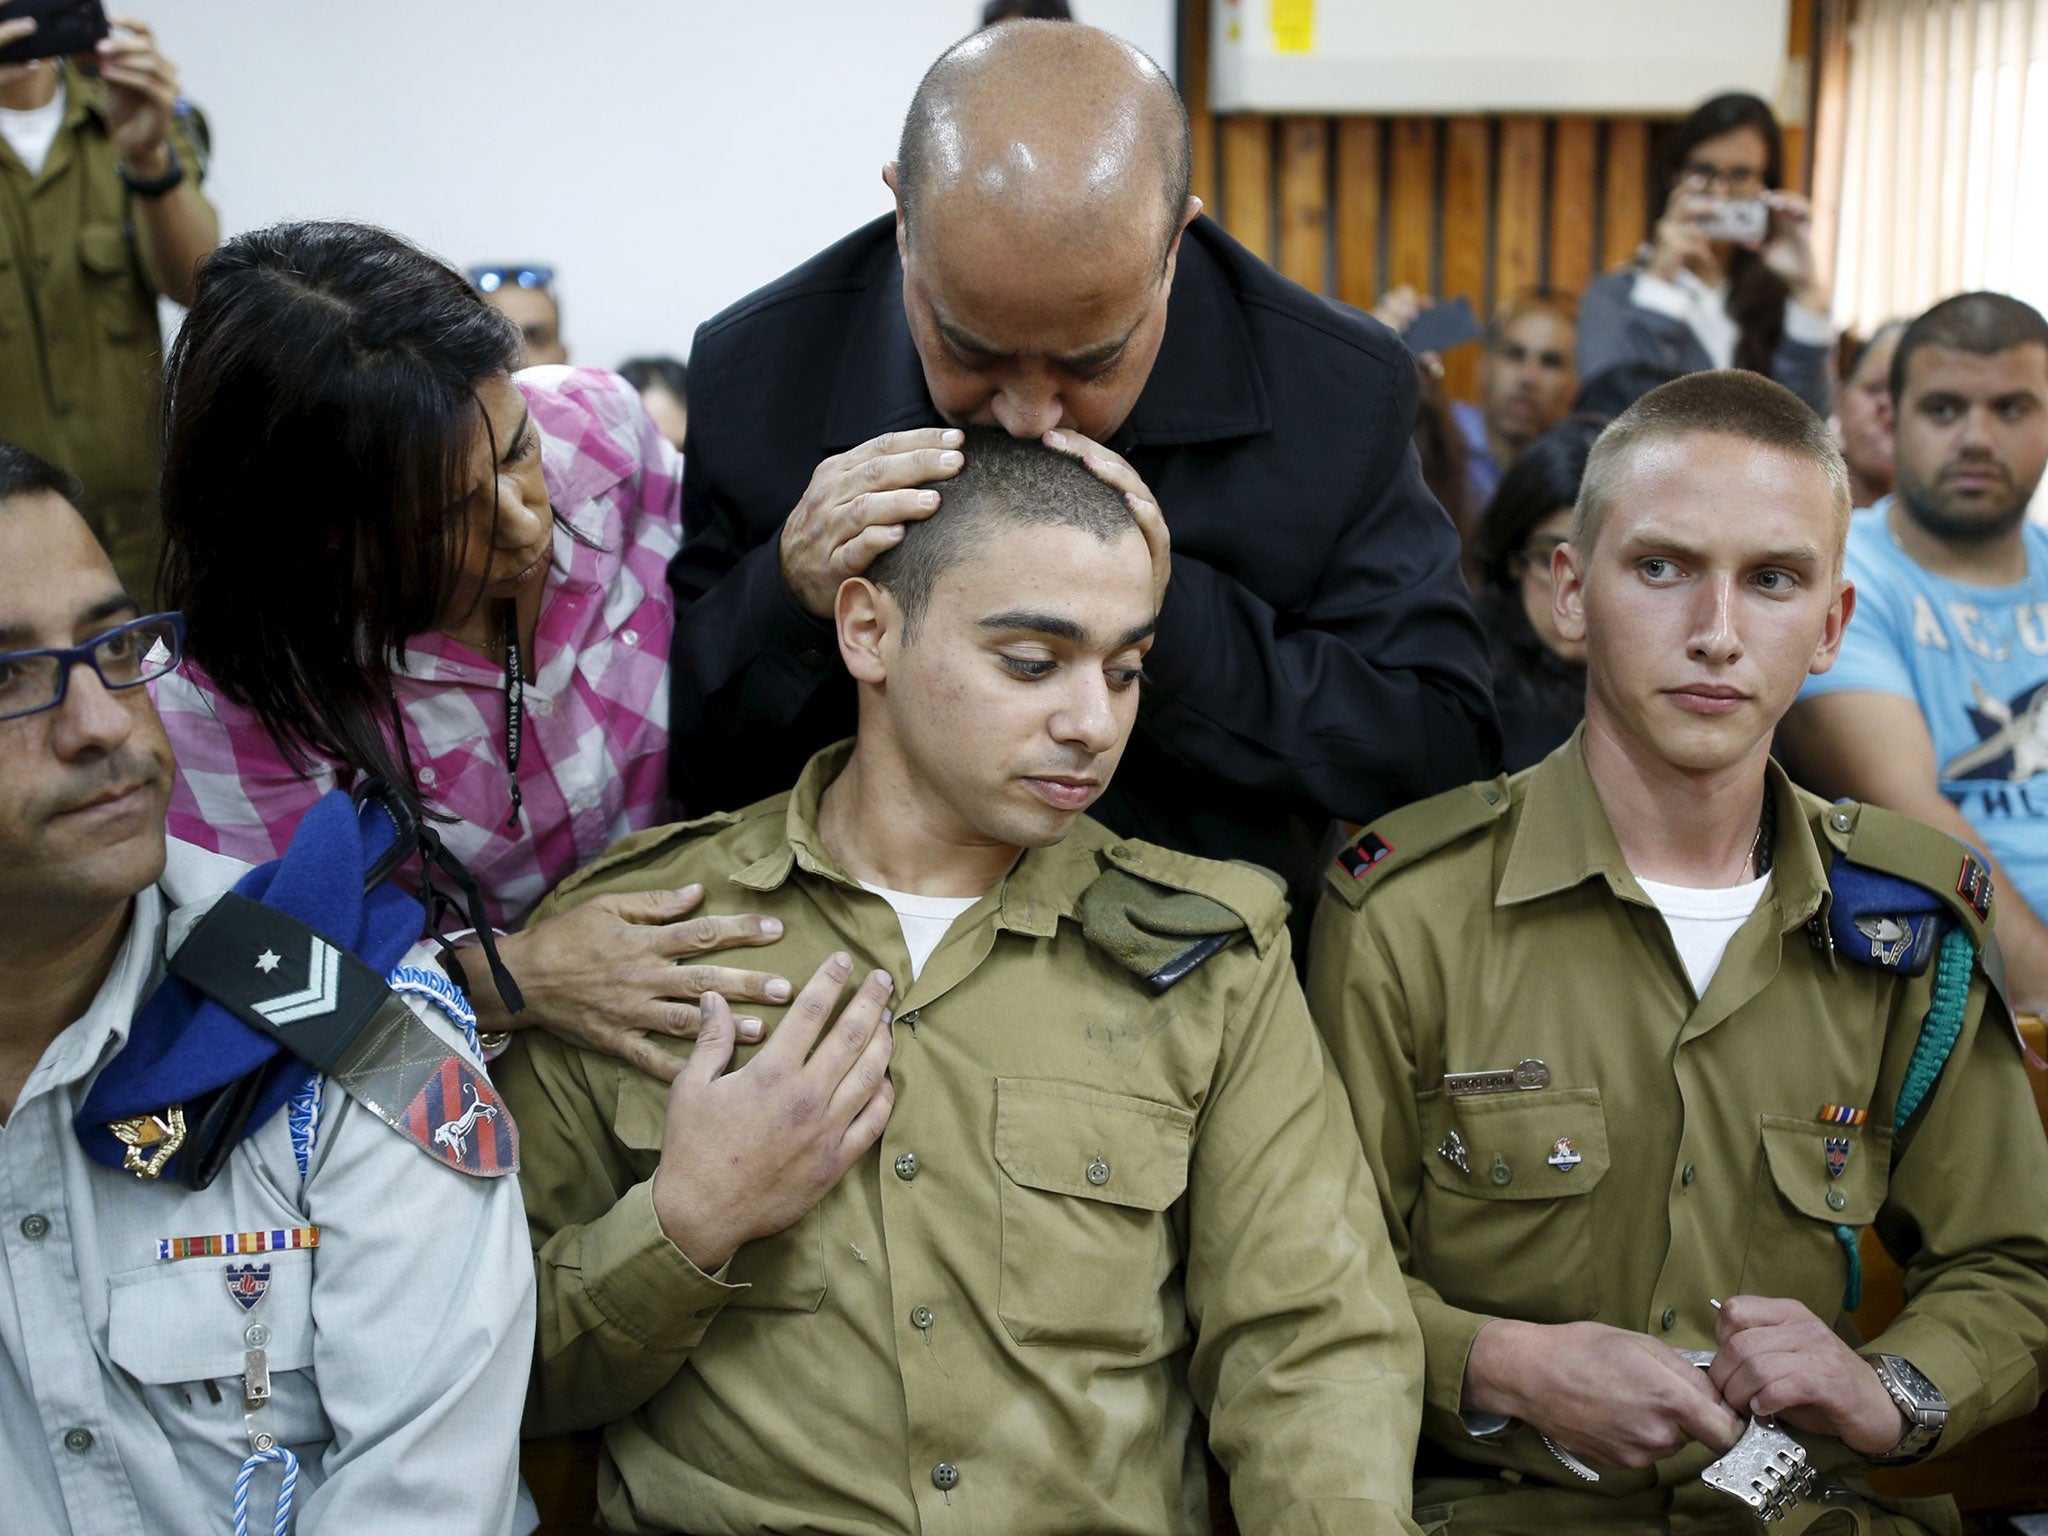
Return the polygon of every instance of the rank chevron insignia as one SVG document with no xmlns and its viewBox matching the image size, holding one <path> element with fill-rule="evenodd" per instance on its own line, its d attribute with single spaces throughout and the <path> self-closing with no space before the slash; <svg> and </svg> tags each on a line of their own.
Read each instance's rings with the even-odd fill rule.
<svg viewBox="0 0 2048 1536">
<path fill-rule="evenodd" d="M 336 1006 L 339 980 L 339 954 L 334 946 L 314 934 L 311 938 L 307 987 L 253 1005 L 255 1011 L 273 1024 L 282 1026 L 331 1013 Z"/>
</svg>

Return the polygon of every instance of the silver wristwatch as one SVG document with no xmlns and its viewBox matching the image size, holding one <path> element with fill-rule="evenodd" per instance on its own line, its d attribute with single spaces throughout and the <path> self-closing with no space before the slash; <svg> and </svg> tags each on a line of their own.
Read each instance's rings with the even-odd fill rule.
<svg viewBox="0 0 2048 1536">
<path fill-rule="evenodd" d="M 1920 1460 L 1932 1452 L 1945 1428 L 1949 1410 L 1945 1395 L 1906 1359 L 1893 1355 L 1878 1354 L 1867 1357 L 1879 1379 L 1907 1421 L 1905 1433 L 1887 1452 L 1864 1458 L 1875 1465 L 1902 1465 Z"/>
</svg>

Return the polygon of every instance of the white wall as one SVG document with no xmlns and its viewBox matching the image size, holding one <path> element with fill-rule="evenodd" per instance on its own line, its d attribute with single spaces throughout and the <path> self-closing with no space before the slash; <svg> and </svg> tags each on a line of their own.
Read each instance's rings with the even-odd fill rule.
<svg viewBox="0 0 2048 1536">
<path fill-rule="evenodd" d="M 904 110 L 924 68 L 980 19 L 977 0 L 351 0 L 135 0 L 213 127 L 214 158 L 208 186 L 229 233 L 292 217 L 349 217 L 387 225 L 454 261 L 540 260 L 558 267 L 568 340 L 576 360 L 610 366 L 637 351 L 686 353 L 696 324 L 890 205 L 878 171 L 892 154 Z M 1122 34 L 1173 69 L 1173 0 L 1076 0 L 1080 16 Z"/>
</svg>

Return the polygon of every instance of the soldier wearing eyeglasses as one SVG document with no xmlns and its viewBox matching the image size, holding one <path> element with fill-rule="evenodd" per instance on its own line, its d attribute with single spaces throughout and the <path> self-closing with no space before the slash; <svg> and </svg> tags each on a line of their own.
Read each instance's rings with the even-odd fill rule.
<svg viewBox="0 0 2048 1536">
<path fill-rule="evenodd" d="M 183 1536 L 256 1526 L 281 1532 L 508 1533 L 515 1528 L 517 1429 L 533 1332 L 533 1282 L 515 1183 L 434 1168 L 346 1092 L 310 1090 L 308 1118 L 280 1111 L 256 1120 L 208 1179 L 187 1179 L 173 1159 L 199 1132 L 204 1100 L 111 1121 L 91 1108 L 144 1044 L 165 1043 L 158 1061 L 197 1074 L 213 1061 L 194 1041 L 193 1020 L 155 1031 L 167 955 L 245 866 L 164 838 L 172 754 L 144 684 L 179 664 L 182 628 L 176 615 L 141 615 L 75 508 L 76 482 L 26 451 L 0 443 L 0 1425 L 6 1530 L 62 1536 L 129 1530 Z"/>
</svg>

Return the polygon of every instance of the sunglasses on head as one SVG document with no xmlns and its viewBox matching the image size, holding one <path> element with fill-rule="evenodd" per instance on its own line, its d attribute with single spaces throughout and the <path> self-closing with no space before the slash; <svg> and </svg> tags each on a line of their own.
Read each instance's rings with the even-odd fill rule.
<svg viewBox="0 0 2048 1536">
<path fill-rule="evenodd" d="M 509 285 L 524 289 L 550 289 L 555 275 L 553 267 L 535 264 L 481 265 L 467 268 L 466 275 L 478 292 L 489 294 Z"/>
</svg>

